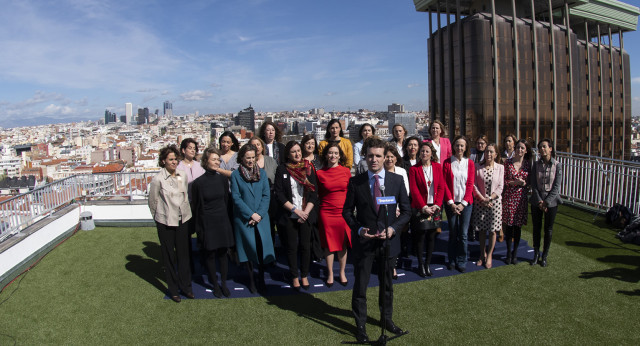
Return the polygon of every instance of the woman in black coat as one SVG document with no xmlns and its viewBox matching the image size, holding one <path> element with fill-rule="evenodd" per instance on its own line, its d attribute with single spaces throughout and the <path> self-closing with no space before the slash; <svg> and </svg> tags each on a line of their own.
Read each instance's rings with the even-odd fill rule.
<svg viewBox="0 0 640 346">
<path fill-rule="evenodd" d="M 316 176 L 312 165 L 302 158 L 302 152 L 300 144 L 295 141 L 289 141 L 285 147 L 286 163 L 280 165 L 277 169 L 274 184 L 274 193 L 277 200 L 279 212 L 276 219 L 279 229 L 284 229 L 287 237 L 287 254 L 292 280 L 292 286 L 295 290 L 299 290 L 301 286 L 305 289 L 309 288 L 308 274 L 310 265 L 311 245 L 311 232 L 317 218 L 313 207 L 317 204 L 317 193 Z M 300 281 L 298 270 L 298 253 L 300 257 Z"/>
<path fill-rule="evenodd" d="M 217 172 L 220 168 L 220 152 L 214 148 L 208 148 L 202 154 L 201 165 L 205 169 L 205 173 L 194 181 L 192 187 L 192 199 L 196 232 L 200 249 L 204 252 L 205 264 L 208 271 L 209 280 L 213 287 L 213 294 L 219 298 L 223 295 L 229 298 L 230 292 L 226 284 L 228 269 L 227 251 L 234 246 L 234 236 L 228 212 L 229 192 L 229 178 Z M 222 290 L 218 282 L 216 272 L 216 261 L 220 264 L 221 284 Z"/>
</svg>

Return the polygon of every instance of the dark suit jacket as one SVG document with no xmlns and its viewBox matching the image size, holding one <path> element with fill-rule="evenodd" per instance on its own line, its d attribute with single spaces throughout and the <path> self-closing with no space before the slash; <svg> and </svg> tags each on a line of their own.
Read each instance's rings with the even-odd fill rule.
<svg viewBox="0 0 640 346">
<path fill-rule="evenodd" d="M 292 202 L 291 177 L 285 165 L 279 165 L 276 171 L 274 182 L 274 193 L 276 197 L 278 210 L 276 218 L 276 222 L 281 225 L 287 225 L 287 220 L 291 214 L 287 209 L 283 207 L 286 202 Z M 315 211 L 317 208 L 318 203 L 317 182 L 315 172 L 312 172 L 308 179 L 317 189 L 313 192 L 308 192 L 305 196 L 307 203 L 313 203 L 314 207 L 307 220 L 312 224 L 315 223 L 317 216 Z"/>
<path fill-rule="evenodd" d="M 352 232 L 352 241 L 354 252 L 359 255 L 367 255 L 373 253 L 380 244 L 378 241 L 365 239 L 359 236 L 358 232 L 361 227 L 366 227 L 372 229 L 383 230 L 385 226 L 384 214 L 384 207 L 380 206 L 379 213 L 376 213 L 375 205 L 369 185 L 368 173 L 364 172 L 351 178 L 348 185 L 346 198 L 343 210 L 343 216 L 350 227 Z M 384 176 L 385 196 L 395 196 L 397 203 L 388 205 L 388 225 L 396 231 L 390 241 L 390 256 L 395 258 L 400 252 L 400 238 L 398 234 L 409 221 L 411 216 L 410 205 L 403 178 L 399 175 L 387 171 Z M 400 215 L 396 217 L 396 207 L 400 208 Z"/>
</svg>

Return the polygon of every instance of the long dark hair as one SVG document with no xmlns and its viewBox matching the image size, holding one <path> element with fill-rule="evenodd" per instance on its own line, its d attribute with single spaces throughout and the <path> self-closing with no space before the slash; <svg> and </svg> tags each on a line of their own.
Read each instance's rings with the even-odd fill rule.
<svg viewBox="0 0 640 346">
<path fill-rule="evenodd" d="M 291 162 L 290 157 L 290 152 L 292 148 L 296 146 L 296 145 L 300 147 L 301 153 L 302 151 L 302 145 L 296 141 L 294 140 L 293 140 L 286 143 L 284 153 L 282 154 L 286 155 L 285 160 L 286 158 L 286 162 Z"/>
<path fill-rule="evenodd" d="M 186 139 L 182 140 L 180 147 L 180 156 L 184 158 L 184 155 L 182 154 L 183 150 L 185 150 L 188 148 L 189 144 L 194 144 L 195 146 L 195 152 L 197 155 L 198 151 L 198 143 L 192 138 L 184 138 Z"/>
<path fill-rule="evenodd" d="M 452 149 L 454 149 L 455 142 L 456 142 L 461 139 L 465 141 L 465 152 L 464 150 L 463 157 L 468 159 L 470 151 L 469 141 L 466 136 L 459 135 L 454 138 L 454 139 L 451 143 L 452 145 Z"/>
<path fill-rule="evenodd" d="M 404 160 L 408 161 L 409 159 L 407 148 L 410 141 L 414 140 L 418 143 L 418 147 L 420 147 L 421 140 L 417 137 L 416 136 L 412 136 L 410 137 L 405 139 L 402 147 L 403 153 L 402 153 Z M 418 153 L 416 153 L 416 158 L 417 160 Z"/>
<path fill-rule="evenodd" d="M 232 145 L 230 149 L 231 150 L 237 152 L 239 151 L 239 142 L 235 136 L 231 131 L 226 131 L 222 133 L 222 134 L 219 138 L 219 145 L 221 145 L 221 142 L 223 137 L 230 137 L 232 141 Z"/>
<path fill-rule="evenodd" d="M 367 127 L 370 127 L 372 131 L 372 136 L 375 135 L 376 130 L 374 126 L 368 123 L 365 123 L 360 126 L 358 134 L 359 134 L 359 138 L 362 140 L 363 139 L 362 134 L 363 130 Z"/>
<path fill-rule="evenodd" d="M 523 143 L 524 144 L 526 148 L 526 152 L 524 156 L 524 160 L 530 161 L 532 157 L 532 149 L 528 141 L 524 139 L 520 139 L 516 141 L 514 145 L 514 151 L 515 149 L 519 143 Z"/>
<path fill-rule="evenodd" d="M 543 142 L 547 142 L 548 146 L 552 149 L 551 153 L 551 157 L 554 158 L 556 157 L 555 148 L 553 143 L 551 139 L 547 138 L 543 138 L 543 139 L 539 141 L 537 147 L 539 151 L 540 146 Z"/>
<path fill-rule="evenodd" d="M 340 127 L 340 130 L 339 137 L 344 137 L 343 128 L 342 130 L 342 125 L 338 119 L 331 119 L 328 124 L 326 129 L 325 138 L 327 140 L 331 138 L 331 135 L 329 130 L 334 123 L 338 123 Z"/>
</svg>

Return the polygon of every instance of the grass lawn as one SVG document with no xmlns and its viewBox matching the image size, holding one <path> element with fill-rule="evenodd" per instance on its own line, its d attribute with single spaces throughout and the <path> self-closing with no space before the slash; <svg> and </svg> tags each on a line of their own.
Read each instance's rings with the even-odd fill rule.
<svg viewBox="0 0 640 346">
<path fill-rule="evenodd" d="M 353 340 L 354 323 L 350 308 L 351 291 L 242 299 L 183 300 L 179 305 L 163 298 L 163 277 L 151 251 L 157 251 L 157 236 L 154 228 L 99 228 L 94 231 L 78 233 L 49 254 L 34 268 L 5 289 L 0 296 L 0 321 L 4 322 L 0 335 L 0 345 L 71 344 L 319 344 L 337 344 L 344 340 Z M 526 263 L 442 278 L 395 285 L 394 322 L 411 333 L 391 343 L 400 345 L 443 344 L 640 344 L 638 317 L 640 305 L 640 246 L 621 244 L 599 216 L 594 222 L 592 214 L 562 206 L 556 222 L 548 267 L 532 266 Z M 378 334 L 377 288 L 369 290 L 369 336 L 376 339 Z M 531 243 L 530 224 L 522 236 Z"/>
</svg>

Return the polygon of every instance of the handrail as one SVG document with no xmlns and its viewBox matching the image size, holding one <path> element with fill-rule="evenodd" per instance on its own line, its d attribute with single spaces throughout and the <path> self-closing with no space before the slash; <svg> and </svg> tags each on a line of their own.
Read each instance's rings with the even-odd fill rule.
<svg viewBox="0 0 640 346">
<path fill-rule="evenodd" d="M 152 177 L 158 172 L 142 172 L 138 173 L 115 173 L 93 174 L 81 174 L 68 177 L 54 182 L 25 193 L 0 202 L 0 242 L 14 235 L 18 234 L 27 227 L 76 200 L 88 200 L 122 198 L 129 200 L 136 199 L 146 199 L 148 194 L 148 187 Z"/>
</svg>

